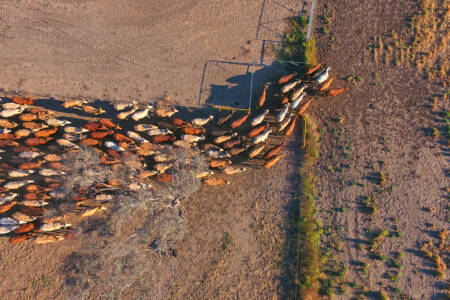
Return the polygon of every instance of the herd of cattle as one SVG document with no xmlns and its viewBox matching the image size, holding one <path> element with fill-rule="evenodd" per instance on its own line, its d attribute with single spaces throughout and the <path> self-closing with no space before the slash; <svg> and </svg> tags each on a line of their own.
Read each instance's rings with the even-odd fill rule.
<svg viewBox="0 0 450 300">
<path fill-rule="evenodd" d="M 64 109 L 77 109 L 92 116 L 97 121 L 83 121 L 77 126 L 67 119 L 56 117 L 52 111 L 36 105 L 34 98 L 17 97 L 2 98 L 0 117 L 0 234 L 9 237 L 9 243 L 14 244 L 32 238 L 39 244 L 54 242 L 73 237 L 70 224 L 65 222 L 65 216 L 47 216 L 46 211 L 53 201 L 60 201 L 65 195 L 58 192 L 62 179 L 70 169 L 63 157 L 69 152 L 79 151 L 80 147 L 89 147 L 99 153 L 101 162 L 108 165 L 121 164 L 127 152 L 137 155 L 147 168 L 138 175 L 152 183 L 171 184 L 175 155 L 160 150 L 168 146 L 178 149 L 189 149 L 205 156 L 210 170 L 194 175 L 208 185 L 217 185 L 230 183 L 223 177 L 248 170 L 242 163 L 253 158 L 269 169 L 282 158 L 285 139 L 293 133 L 298 118 L 302 116 L 316 96 L 335 96 L 343 92 L 345 88 L 329 89 L 333 79 L 329 75 L 330 68 L 318 63 L 302 76 L 294 73 L 279 78 L 276 86 L 270 85 L 280 92 L 272 97 L 278 107 L 271 113 L 267 103 L 269 84 L 265 85 L 259 100 L 249 112 L 244 114 L 234 111 L 184 120 L 173 105 L 148 104 L 143 107 L 135 103 L 120 103 L 113 105 L 117 115 L 113 118 L 101 118 L 105 110 L 90 105 L 82 100 L 68 100 L 61 103 Z M 111 196 L 108 192 L 121 185 L 119 181 L 113 179 L 99 184 L 103 192 L 88 200 L 88 189 L 81 190 L 68 201 L 76 202 L 80 218 L 88 217 L 104 209 Z"/>
</svg>

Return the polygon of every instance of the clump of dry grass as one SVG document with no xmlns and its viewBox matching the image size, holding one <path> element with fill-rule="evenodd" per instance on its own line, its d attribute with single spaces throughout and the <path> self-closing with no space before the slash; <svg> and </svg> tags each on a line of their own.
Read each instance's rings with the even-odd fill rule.
<svg viewBox="0 0 450 300">
<path fill-rule="evenodd" d="M 168 147 L 162 151 L 175 156 L 175 167 L 173 173 L 173 184 L 155 184 L 154 188 L 149 189 L 148 182 L 139 181 L 136 175 L 142 171 L 143 166 L 138 157 L 131 156 L 126 158 L 120 167 L 111 168 L 105 165 L 96 165 L 93 158 L 97 155 L 86 149 L 68 155 L 67 162 L 72 163 L 74 175 L 79 173 L 80 178 L 71 179 L 64 185 L 66 189 L 96 184 L 118 176 L 123 184 L 114 193 L 109 213 L 101 217 L 87 219 L 81 225 L 81 249 L 68 257 L 62 270 L 66 276 L 66 290 L 69 298 L 79 299 L 92 298 L 102 299 L 107 298 L 156 298 L 166 282 L 161 279 L 161 274 L 169 271 L 167 257 L 177 256 L 176 247 L 186 234 L 187 226 L 181 210 L 181 201 L 199 189 L 200 181 L 194 177 L 196 173 L 206 170 L 207 164 L 203 157 L 195 154 L 194 152 Z M 82 170 L 85 166 L 89 166 L 90 171 Z"/>
<path fill-rule="evenodd" d="M 388 230 L 381 230 L 372 236 L 369 242 L 369 246 L 370 244 L 369 250 L 372 252 L 374 252 L 380 248 L 381 243 L 384 238 L 388 236 L 389 232 Z"/>
<path fill-rule="evenodd" d="M 435 273 L 436 277 L 443 279 L 446 279 L 446 275 L 447 267 L 445 260 L 446 259 L 442 259 L 441 255 L 445 255 L 446 245 L 446 241 L 448 233 L 447 230 L 443 230 L 438 233 L 439 242 L 436 247 L 431 240 L 427 242 L 422 244 L 421 249 L 422 253 L 426 259 L 430 259 L 434 263 Z"/>
<path fill-rule="evenodd" d="M 375 215 L 377 212 L 376 201 L 369 196 L 365 196 L 362 201 L 364 205 L 364 209 L 368 214 Z"/>
<path fill-rule="evenodd" d="M 284 61 L 293 61 L 304 62 L 309 66 L 317 64 L 317 57 L 318 57 L 316 45 L 316 41 L 312 38 L 306 41 L 306 29 L 308 20 L 303 16 L 289 18 L 287 22 L 288 26 L 285 32 L 285 35 L 283 39 L 283 47 L 277 52 L 277 56 L 279 60 Z"/>
</svg>

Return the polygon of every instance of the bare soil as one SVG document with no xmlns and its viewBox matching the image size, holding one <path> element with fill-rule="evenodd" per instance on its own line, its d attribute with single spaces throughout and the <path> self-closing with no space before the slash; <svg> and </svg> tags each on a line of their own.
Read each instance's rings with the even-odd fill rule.
<svg viewBox="0 0 450 300">
<path fill-rule="evenodd" d="M 423 257 L 419 246 L 424 242 L 430 240 L 437 243 L 437 232 L 448 228 L 448 176 L 448 148 L 442 140 L 434 140 L 430 133 L 430 128 L 442 126 L 442 111 L 449 109 L 448 102 L 440 102 L 438 112 L 431 112 L 431 96 L 441 95 L 445 89 L 442 83 L 426 81 L 412 66 L 376 64 L 368 49 L 372 42 L 371 38 L 393 30 L 400 31 L 405 25 L 405 19 L 413 12 L 414 4 L 410 1 L 385 1 L 381 4 L 369 1 L 350 2 L 344 1 L 319 4 L 318 15 L 333 15 L 330 36 L 316 33 L 322 61 L 328 62 L 337 73 L 338 82 L 349 86 L 349 92 L 335 100 L 317 101 L 312 110 L 324 132 L 322 136 L 322 154 L 318 167 L 320 197 L 319 206 L 324 224 L 337 231 L 340 250 L 336 252 L 338 258 L 348 269 L 346 280 L 355 282 L 373 292 L 384 291 L 393 299 L 401 297 L 390 288 L 398 288 L 413 299 L 437 299 L 445 296 L 446 286 L 445 279 L 436 278 L 432 263 Z M 397 224 L 402 237 L 388 237 L 382 242 L 380 251 L 387 257 L 385 262 L 371 258 L 371 254 L 367 250 L 371 232 L 386 229 L 393 231 Z M 403 269 L 397 283 L 385 278 L 387 272 L 394 272 L 391 262 L 397 252 L 403 252 L 402 264 Z M 372 216 L 364 212 L 363 200 L 366 195 L 376 199 L 377 213 Z M 359 76 L 362 80 L 353 84 L 345 83 L 345 78 L 350 75 Z M 376 173 L 383 172 L 388 180 L 381 186 Z M 366 275 L 361 270 L 361 262 L 371 264 Z M 354 293 L 349 288 L 347 293 L 336 299 L 348 299 Z M 432 212 L 427 211 L 426 207 L 432 207 Z M 322 25 L 319 17 L 318 28 Z M 449 258 L 444 250 L 443 256 Z"/>
</svg>

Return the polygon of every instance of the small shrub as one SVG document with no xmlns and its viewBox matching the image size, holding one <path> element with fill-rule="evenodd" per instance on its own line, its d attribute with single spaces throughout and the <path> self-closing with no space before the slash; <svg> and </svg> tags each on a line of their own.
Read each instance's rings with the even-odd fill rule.
<svg viewBox="0 0 450 300">
<path fill-rule="evenodd" d="M 370 274 L 369 273 L 370 264 L 366 262 L 363 262 L 362 267 L 362 272 L 366 275 Z"/>
<path fill-rule="evenodd" d="M 440 138 L 440 134 L 437 128 L 435 127 L 433 127 L 432 130 L 432 134 L 434 139 L 438 139 Z"/>
<path fill-rule="evenodd" d="M 435 112 L 438 110 L 438 99 L 437 97 L 433 97 L 432 111 Z"/>
<path fill-rule="evenodd" d="M 371 215 L 375 215 L 377 212 L 376 203 L 375 205 L 375 200 L 374 200 L 369 196 L 365 196 L 364 198 L 363 196 L 363 200 L 364 208 L 365 212 Z"/>
<path fill-rule="evenodd" d="M 389 272 L 385 274 L 386 278 L 393 282 L 397 282 L 399 279 L 397 275 L 398 274 L 391 273 Z"/>
<path fill-rule="evenodd" d="M 379 291 L 376 295 L 376 299 L 383 300 L 389 300 L 389 298 L 385 292 L 383 291 Z"/>
<path fill-rule="evenodd" d="M 387 180 L 385 174 L 383 172 L 379 172 L 378 175 L 379 180 L 379 184 L 382 186 L 385 185 L 385 184 Z"/>
<path fill-rule="evenodd" d="M 79 190 L 88 188 L 98 183 L 102 183 L 114 178 L 116 174 L 113 172 L 112 168 L 104 164 L 100 160 L 100 154 L 89 147 L 80 147 L 80 149 L 75 151 L 70 152 L 63 157 L 64 164 L 65 164 L 71 167 L 65 178 L 69 180 L 64 181 L 63 188 L 67 196 L 74 195 Z"/>
<path fill-rule="evenodd" d="M 379 260 L 384 262 L 386 260 L 386 256 L 382 253 L 381 252 L 377 254 L 375 254 L 375 258 Z"/>
<path fill-rule="evenodd" d="M 225 251 L 229 248 L 233 241 L 231 235 L 227 232 L 226 232 L 223 237 L 222 240 L 222 245 L 221 247 L 223 251 Z"/>
</svg>

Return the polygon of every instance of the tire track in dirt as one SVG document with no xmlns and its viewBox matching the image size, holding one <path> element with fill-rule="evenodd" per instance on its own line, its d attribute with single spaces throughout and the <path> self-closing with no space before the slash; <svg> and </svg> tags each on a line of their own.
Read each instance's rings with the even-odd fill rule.
<svg viewBox="0 0 450 300">
<path fill-rule="evenodd" d="M 126 68 L 134 73 L 139 74 L 146 69 L 146 66 L 133 62 L 129 58 L 113 53 L 127 51 L 124 47 L 117 43 L 109 43 L 101 48 L 95 47 L 75 37 L 63 30 L 61 25 L 65 26 L 76 31 L 80 30 L 98 36 L 98 34 L 74 24 L 58 21 L 48 17 L 43 14 L 39 13 L 26 14 L 21 11 L 14 14 L 14 17 L 19 18 L 22 24 L 23 23 L 44 25 L 45 27 L 52 28 L 51 32 L 35 26 L 18 26 L 13 24 L 3 25 L 12 28 L 14 36 L 24 38 L 27 36 L 26 31 L 31 31 L 37 33 L 34 37 L 42 36 L 46 36 L 50 38 L 56 38 L 65 40 L 75 47 L 80 46 L 92 52 L 95 56 L 102 57 L 102 56 L 113 63 Z"/>
<path fill-rule="evenodd" d="M 188 3 L 177 8 L 171 8 L 163 10 L 161 13 L 154 16 L 149 16 L 142 20 L 134 21 L 134 22 L 129 19 L 123 20 L 117 20 L 113 22 L 114 25 L 127 26 L 148 26 L 153 25 L 156 23 L 165 23 L 175 18 L 187 13 L 200 3 L 201 0 L 192 0 L 188 2 Z"/>
</svg>

